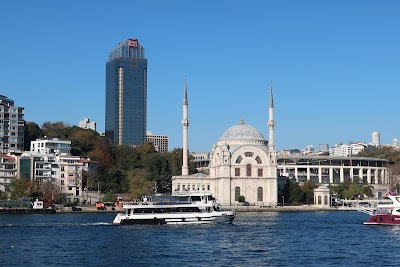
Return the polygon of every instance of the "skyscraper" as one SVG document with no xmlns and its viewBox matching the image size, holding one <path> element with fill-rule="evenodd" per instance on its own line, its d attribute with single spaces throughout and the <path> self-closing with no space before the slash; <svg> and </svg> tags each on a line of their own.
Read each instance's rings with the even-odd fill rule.
<svg viewBox="0 0 400 267">
<path fill-rule="evenodd" d="M 140 145 L 145 143 L 146 139 L 147 107 L 147 60 L 144 56 L 144 49 L 137 39 L 127 39 L 116 46 L 109 54 L 109 59 L 106 65 L 106 96 L 105 131 L 106 137 L 115 144 Z"/>
</svg>

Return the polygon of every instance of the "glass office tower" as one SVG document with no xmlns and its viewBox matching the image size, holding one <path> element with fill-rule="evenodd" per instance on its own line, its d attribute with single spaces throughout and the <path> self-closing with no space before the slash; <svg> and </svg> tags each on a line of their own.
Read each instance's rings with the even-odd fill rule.
<svg viewBox="0 0 400 267">
<path fill-rule="evenodd" d="M 146 139 L 147 105 L 147 60 L 144 56 L 144 49 L 137 39 L 127 39 L 116 46 L 109 54 L 109 59 L 106 65 L 106 96 L 105 131 L 106 137 L 115 144 L 140 145 L 145 143 Z"/>
</svg>

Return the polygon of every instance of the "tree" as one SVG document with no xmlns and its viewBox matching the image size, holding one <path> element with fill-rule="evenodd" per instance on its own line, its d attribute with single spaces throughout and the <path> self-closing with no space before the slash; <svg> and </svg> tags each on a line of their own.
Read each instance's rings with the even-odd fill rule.
<svg viewBox="0 0 400 267">
<path fill-rule="evenodd" d="M 400 162 L 398 162 L 389 167 L 389 177 L 390 189 L 392 192 L 396 192 L 400 193 Z"/>
<path fill-rule="evenodd" d="M 162 155 L 158 153 L 151 154 L 145 155 L 144 159 L 144 163 L 145 169 L 149 175 L 148 179 L 156 183 L 156 188 L 158 193 L 165 193 L 170 192 L 171 186 L 171 173 L 169 164 L 167 159 Z"/>
<path fill-rule="evenodd" d="M 42 131 L 41 129 L 36 123 L 32 122 L 27 122 L 25 123 L 24 138 L 24 149 L 25 151 L 29 151 L 30 149 L 30 145 L 31 141 L 33 141 L 41 137 L 42 137 Z"/>
<path fill-rule="evenodd" d="M 240 203 L 244 203 L 245 201 L 245 197 L 242 195 L 240 195 L 237 199 L 238 202 Z"/>
<path fill-rule="evenodd" d="M 99 171 L 101 174 L 115 165 L 114 160 L 114 158 L 112 152 L 112 145 L 104 138 L 97 138 L 96 140 L 94 149 L 88 153 L 88 156 L 93 160 L 99 163 Z"/>
<path fill-rule="evenodd" d="M 291 181 L 289 179 L 289 197 L 287 198 L 289 203 L 297 204 L 302 202 L 304 198 L 304 193 L 297 182 Z"/>
<path fill-rule="evenodd" d="M 10 198 L 14 200 L 27 199 L 30 197 L 30 186 L 31 188 L 30 180 L 28 179 L 14 179 L 10 184 L 11 195 Z"/>
<path fill-rule="evenodd" d="M 166 157 L 167 157 L 170 167 L 171 172 L 171 176 L 174 176 L 181 175 L 182 171 L 182 166 L 183 150 L 180 148 L 175 148 L 174 150 L 168 153 L 166 153 Z"/>
<path fill-rule="evenodd" d="M 141 162 L 141 154 L 138 150 L 127 145 L 118 145 L 120 146 L 115 146 L 113 153 L 113 154 L 115 161 L 116 166 L 124 170 L 128 170 L 136 168 L 140 168 L 144 165 Z"/>
<path fill-rule="evenodd" d="M 129 190 L 130 198 L 132 199 L 139 198 L 144 195 L 149 195 L 153 193 L 154 189 L 153 185 L 149 179 L 147 179 L 147 175 L 148 175 L 145 170 L 141 169 L 133 169 L 135 170 L 131 170 L 127 171 L 127 179 L 129 183 Z"/>
<path fill-rule="evenodd" d="M 68 134 L 64 134 L 65 138 L 71 141 L 71 153 L 72 155 L 81 156 L 87 156 L 88 153 L 93 150 L 96 144 L 96 141 L 98 137 L 98 134 L 92 130 L 88 129 L 84 129 L 74 126 L 65 129 L 69 130 Z"/>
<path fill-rule="evenodd" d="M 112 167 L 104 174 L 102 178 L 101 187 L 102 191 L 109 191 L 121 193 L 124 193 L 129 191 L 129 184 L 127 178 L 125 174 L 122 170 L 117 167 Z"/>
<path fill-rule="evenodd" d="M 314 182 L 310 181 L 305 181 L 300 187 L 302 191 L 304 194 L 304 199 L 305 203 L 309 203 L 313 202 L 314 198 L 314 189 L 318 187 L 317 186 Z"/>
</svg>

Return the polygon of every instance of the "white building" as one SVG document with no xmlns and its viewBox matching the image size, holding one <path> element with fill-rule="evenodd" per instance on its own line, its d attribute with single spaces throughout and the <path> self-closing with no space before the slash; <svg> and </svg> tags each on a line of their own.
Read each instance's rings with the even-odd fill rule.
<svg viewBox="0 0 400 267">
<path fill-rule="evenodd" d="M 376 131 L 375 130 L 372 134 L 372 141 L 373 145 L 377 146 L 375 147 L 380 147 L 380 133 Z"/>
<path fill-rule="evenodd" d="M 31 141 L 31 144 L 30 151 L 45 154 L 69 155 L 70 155 L 71 147 L 71 141 L 63 141 L 58 138 L 53 138 L 51 139 L 38 139 L 35 141 Z"/>
<path fill-rule="evenodd" d="M 348 145 L 344 144 L 340 145 L 336 145 L 333 147 L 329 149 L 329 154 L 330 156 L 334 156 L 347 157 L 352 155 L 356 155 L 362 151 L 372 149 L 372 146 L 368 144 L 364 143 L 353 143 Z"/>
<path fill-rule="evenodd" d="M 17 168 L 16 163 L 17 161 L 15 156 L 0 154 L 0 191 L 5 191 L 7 185 L 9 185 L 12 181 L 14 179 L 17 177 Z"/>
<path fill-rule="evenodd" d="M 94 131 L 96 131 L 96 122 L 91 122 L 89 118 L 84 118 L 83 120 L 79 122 L 79 127 L 85 129 L 90 129 Z"/>
<path fill-rule="evenodd" d="M 201 174 L 189 175 L 187 172 L 188 167 L 185 152 L 183 157 L 182 175 L 172 177 L 172 189 L 173 193 L 186 192 L 211 192 L 216 198 L 221 205 L 234 205 L 239 196 L 244 196 L 246 201 L 252 204 L 263 206 L 277 206 L 278 196 L 277 157 L 274 147 L 274 128 L 272 86 L 271 84 L 270 91 L 269 120 L 268 122 L 270 143 L 263 137 L 262 133 L 252 126 L 244 123 L 243 118 L 240 124 L 232 126 L 225 131 L 213 147 L 210 157 L 209 170 L 209 175 Z M 187 130 L 188 124 L 187 107 L 187 94 L 185 85 L 184 102 L 184 114 L 182 123 L 184 132 L 183 151 L 187 150 L 188 137 Z"/>
<path fill-rule="evenodd" d="M 154 143 L 153 144 L 155 148 L 157 152 L 168 152 L 168 136 L 158 135 L 153 135 L 151 131 L 147 131 L 146 134 L 146 142 Z"/>
<path fill-rule="evenodd" d="M 311 154 L 315 152 L 315 150 L 314 146 L 310 145 L 306 146 L 304 150 L 302 152 L 303 155 Z"/>
<path fill-rule="evenodd" d="M 59 177 L 57 185 L 60 189 L 61 193 L 65 194 L 67 198 L 71 199 L 71 201 L 83 201 L 82 175 L 83 165 L 79 156 L 61 155 L 63 156 L 57 156 L 57 165 L 56 169 L 59 174 Z"/>
</svg>

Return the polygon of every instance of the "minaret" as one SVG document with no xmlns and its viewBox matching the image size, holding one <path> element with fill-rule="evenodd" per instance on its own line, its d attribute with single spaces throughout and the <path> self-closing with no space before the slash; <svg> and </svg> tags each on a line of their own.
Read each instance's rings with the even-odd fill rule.
<svg viewBox="0 0 400 267">
<path fill-rule="evenodd" d="M 188 115 L 188 110 L 187 89 L 186 80 L 185 78 L 184 89 L 183 110 L 183 117 L 182 121 L 183 131 L 183 159 L 182 172 L 182 176 L 189 175 L 188 160 L 188 128 L 189 124 Z"/>
<path fill-rule="evenodd" d="M 270 94 L 269 113 L 269 119 L 268 123 L 269 131 L 269 149 L 270 151 L 274 151 L 274 128 L 275 124 L 274 117 L 274 108 L 273 101 L 272 84 L 272 80 L 270 83 Z"/>
</svg>

